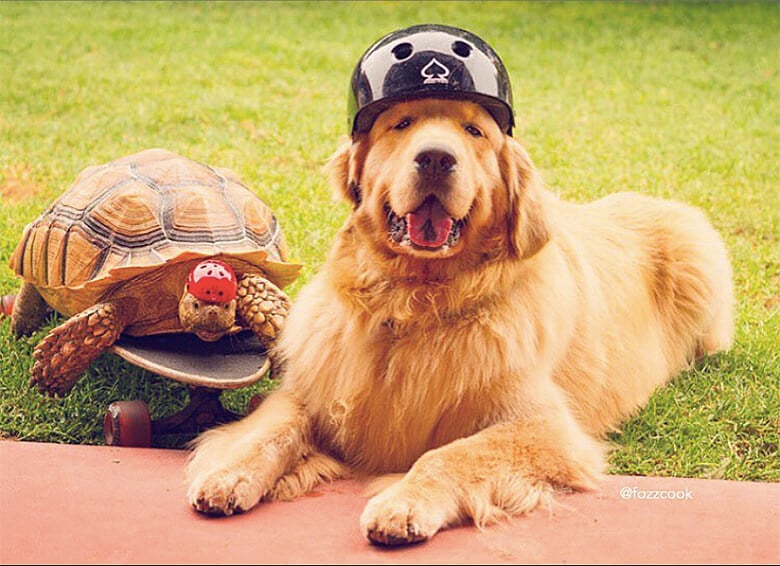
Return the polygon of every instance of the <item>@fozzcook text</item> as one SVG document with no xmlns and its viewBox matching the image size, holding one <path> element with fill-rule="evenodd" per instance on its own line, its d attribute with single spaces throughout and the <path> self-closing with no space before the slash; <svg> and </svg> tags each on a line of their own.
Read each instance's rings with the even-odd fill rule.
<svg viewBox="0 0 780 566">
<path fill-rule="evenodd" d="M 688 488 L 680 490 L 652 490 L 640 489 L 636 486 L 631 487 L 627 486 L 620 489 L 620 498 L 626 500 L 632 499 L 643 500 L 693 500 L 693 492 Z"/>
</svg>

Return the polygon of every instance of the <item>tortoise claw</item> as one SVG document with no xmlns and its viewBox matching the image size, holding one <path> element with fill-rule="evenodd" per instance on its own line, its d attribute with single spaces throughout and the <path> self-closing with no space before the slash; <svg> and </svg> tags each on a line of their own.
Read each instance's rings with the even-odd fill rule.
<svg viewBox="0 0 780 566">
<path fill-rule="evenodd" d="M 64 397 L 70 392 L 81 374 L 78 374 L 74 377 L 53 373 L 50 365 L 35 362 L 29 382 L 29 387 L 36 387 L 42 393 L 52 397 Z"/>
</svg>

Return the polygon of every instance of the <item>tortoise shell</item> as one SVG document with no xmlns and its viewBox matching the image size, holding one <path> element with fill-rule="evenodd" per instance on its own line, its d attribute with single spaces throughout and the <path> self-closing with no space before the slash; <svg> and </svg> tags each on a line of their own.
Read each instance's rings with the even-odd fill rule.
<svg viewBox="0 0 780 566">
<path fill-rule="evenodd" d="M 176 307 L 189 269 L 204 257 L 216 257 L 230 264 L 238 274 L 254 272 L 263 274 L 281 289 L 295 279 L 300 271 L 300 265 L 288 261 L 288 250 L 279 224 L 271 209 L 230 170 L 207 166 L 162 149 L 150 149 L 106 164 L 85 169 L 71 186 L 39 217 L 25 228 L 22 238 L 10 260 L 10 266 L 19 277 L 35 286 L 49 305 L 65 316 L 71 316 L 111 295 L 137 295 L 146 313 L 146 327 L 140 319 L 131 333 L 136 334 L 176 331 Z"/>
</svg>

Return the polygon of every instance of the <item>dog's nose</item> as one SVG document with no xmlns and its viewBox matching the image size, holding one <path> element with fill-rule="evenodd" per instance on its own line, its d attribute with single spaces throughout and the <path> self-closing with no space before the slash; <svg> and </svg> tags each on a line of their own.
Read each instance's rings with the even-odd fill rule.
<svg viewBox="0 0 780 566">
<path fill-rule="evenodd" d="M 457 162 L 456 158 L 448 148 L 441 146 L 429 146 L 418 152 L 415 158 L 416 167 L 421 177 L 432 179 L 437 179 L 446 177 L 452 173 L 455 169 Z"/>
</svg>

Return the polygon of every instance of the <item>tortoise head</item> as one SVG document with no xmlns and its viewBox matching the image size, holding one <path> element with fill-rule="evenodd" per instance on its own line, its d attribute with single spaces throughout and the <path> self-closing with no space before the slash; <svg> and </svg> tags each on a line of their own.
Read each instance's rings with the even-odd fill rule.
<svg viewBox="0 0 780 566">
<path fill-rule="evenodd" d="M 236 320 L 237 286 L 236 274 L 230 266 L 218 260 L 210 259 L 199 263 L 190 271 L 184 291 L 179 303 L 179 316 L 180 322 L 185 331 L 195 333 L 200 339 L 210 342 L 218 340 L 233 328 Z"/>
</svg>

